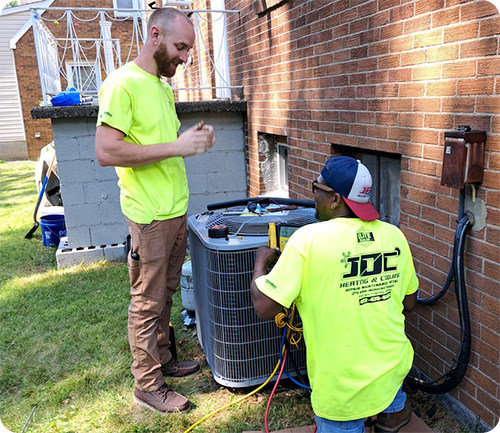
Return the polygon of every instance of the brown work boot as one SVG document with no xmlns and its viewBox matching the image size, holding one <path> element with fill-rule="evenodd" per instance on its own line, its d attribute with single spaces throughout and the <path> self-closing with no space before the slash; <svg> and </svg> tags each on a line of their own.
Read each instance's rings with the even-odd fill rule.
<svg viewBox="0 0 500 433">
<path fill-rule="evenodd" d="M 177 377 L 177 378 L 190 376 L 197 372 L 200 367 L 197 362 L 189 361 L 178 361 L 173 357 L 168 363 L 161 366 L 161 370 L 164 376 Z"/>
<path fill-rule="evenodd" d="M 141 406 L 156 412 L 166 413 L 185 412 L 189 411 L 190 403 L 186 398 L 172 390 L 164 383 L 158 390 L 150 392 L 140 390 L 136 387 L 134 391 L 134 401 Z"/>
<path fill-rule="evenodd" d="M 401 411 L 393 413 L 379 413 L 377 416 L 377 420 L 375 424 L 375 432 L 378 433 L 394 432 L 398 432 L 400 428 L 409 423 L 412 415 L 412 411 L 410 403 L 408 398 L 405 403 L 405 407 Z"/>
</svg>

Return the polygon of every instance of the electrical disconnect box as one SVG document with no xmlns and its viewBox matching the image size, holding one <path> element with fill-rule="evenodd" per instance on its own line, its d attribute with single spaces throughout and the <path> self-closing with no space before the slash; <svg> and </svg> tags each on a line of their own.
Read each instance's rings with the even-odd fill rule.
<svg viewBox="0 0 500 433">
<path fill-rule="evenodd" d="M 445 132 L 445 137 L 441 184 L 453 188 L 463 189 L 466 184 L 472 184 L 481 183 L 483 179 L 484 159 L 484 153 L 486 137 L 486 132 L 473 130 L 469 126 L 461 127 L 455 131 L 449 131 Z"/>
</svg>

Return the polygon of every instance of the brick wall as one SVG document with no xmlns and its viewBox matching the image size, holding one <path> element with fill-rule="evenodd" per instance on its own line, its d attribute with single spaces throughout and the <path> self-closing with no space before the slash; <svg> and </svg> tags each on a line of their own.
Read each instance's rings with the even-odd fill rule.
<svg viewBox="0 0 500 433">
<path fill-rule="evenodd" d="M 42 99 L 42 94 L 38 71 L 34 39 L 32 30 L 31 29 L 20 39 L 14 52 L 15 64 L 18 81 L 26 139 L 26 143 L 28 151 L 28 158 L 35 161 L 39 159 L 41 149 L 53 140 L 52 128 L 50 120 L 46 119 L 32 119 L 30 110 L 38 105 Z"/>
<path fill-rule="evenodd" d="M 465 124 L 487 132 L 484 179 L 473 202 L 470 187 L 465 190 L 469 208 L 482 223 L 470 230 L 465 249 L 466 279 L 473 333 L 472 354 L 466 377 L 451 395 L 490 426 L 498 424 L 500 411 L 499 400 L 500 282 L 500 195 L 498 191 L 500 166 L 500 64 L 499 47 L 500 19 L 497 9 L 488 1 L 438 0 L 402 1 L 398 0 L 276 1 L 227 0 L 225 8 L 241 10 L 240 17 L 230 17 L 229 44 L 234 84 L 244 84 L 244 97 L 248 103 L 247 161 L 250 195 L 257 195 L 262 189 L 262 177 L 259 169 L 258 132 L 289 137 L 289 187 L 291 197 L 311 198 L 308 185 L 337 145 L 401 154 L 401 227 L 411 244 L 423 296 L 427 296 L 440 290 L 450 266 L 460 191 L 440 185 L 444 132 Z M 415 365 L 434 379 L 448 368 L 459 346 L 459 329 L 456 302 L 451 290 L 435 307 L 421 306 L 409 316 L 408 331 L 416 350 Z"/>
</svg>

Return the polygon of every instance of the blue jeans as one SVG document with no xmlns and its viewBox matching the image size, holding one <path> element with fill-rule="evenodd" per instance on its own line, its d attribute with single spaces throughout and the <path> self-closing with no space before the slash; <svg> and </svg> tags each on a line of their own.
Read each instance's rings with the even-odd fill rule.
<svg viewBox="0 0 500 433">
<path fill-rule="evenodd" d="M 355 420 L 345 421 L 337 421 L 326 419 L 315 415 L 315 420 L 317 428 L 317 433 L 362 433 L 365 431 L 364 424 L 364 418 Z M 393 401 L 382 413 L 394 413 L 403 410 L 406 402 L 406 395 L 401 386 Z"/>
</svg>

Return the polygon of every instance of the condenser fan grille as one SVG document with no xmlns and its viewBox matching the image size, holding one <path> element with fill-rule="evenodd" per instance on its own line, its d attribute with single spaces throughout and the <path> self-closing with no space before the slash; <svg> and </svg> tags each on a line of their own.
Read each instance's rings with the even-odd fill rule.
<svg viewBox="0 0 500 433">
<path fill-rule="evenodd" d="M 225 225 L 228 229 L 230 235 L 255 236 L 267 236 L 269 223 L 287 223 L 300 226 L 316 222 L 314 209 L 302 208 L 281 211 L 273 208 L 273 211 L 250 212 L 244 205 L 227 209 L 223 211 L 212 214 L 208 219 L 206 225 L 207 230 L 215 226 Z"/>
</svg>

